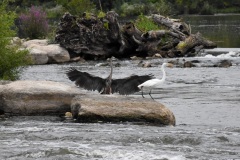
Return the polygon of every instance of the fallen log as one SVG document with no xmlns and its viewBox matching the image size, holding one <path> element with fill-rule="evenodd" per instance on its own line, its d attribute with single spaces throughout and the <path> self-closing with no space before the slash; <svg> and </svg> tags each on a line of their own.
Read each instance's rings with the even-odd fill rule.
<svg viewBox="0 0 240 160">
<path fill-rule="evenodd" d="M 210 47 L 210 48 L 215 45 L 214 43 L 202 37 L 202 36 L 199 32 L 196 34 L 192 34 L 183 41 L 180 41 L 176 47 L 177 51 L 180 56 L 183 56 L 190 52 L 191 52 L 192 49 L 197 46 L 203 46 L 203 48 L 207 48 Z"/>
<path fill-rule="evenodd" d="M 91 14 L 85 14 L 81 17 L 77 17 L 65 12 L 57 29 L 55 41 L 68 50 L 71 54 L 71 58 L 75 56 L 79 56 L 85 59 L 105 59 L 114 56 L 118 58 L 128 58 L 134 56 L 140 57 L 153 56 L 158 53 L 162 57 L 173 57 L 194 56 L 193 52 L 198 48 L 215 48 L 216 44 L 213 42 L 206 39 L 199 34 L 192 34 L 190 26 L 178 19 L 170 19 L 170 18 L 155 14 L 147 18 L 151 19 L 153 22 L 159 26 L 159 30 L 141 31 L 134 22 L 128 22 L 121 26 L 119 25 L 117 12 L 110 11 L 112 12 L 107 12 L 105 17 L 99 18 L 95 15 Z"/>
</svg>

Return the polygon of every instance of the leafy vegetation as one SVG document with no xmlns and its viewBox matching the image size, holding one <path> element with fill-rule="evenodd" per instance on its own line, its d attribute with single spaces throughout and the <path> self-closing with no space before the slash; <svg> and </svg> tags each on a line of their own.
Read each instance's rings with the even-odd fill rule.
<svg viewBox="0 0 240 160">
<path fill-rule="evenodd" d="M 49 28 L 46 13 L 41 9 L 43 8 L 32 6 L 26 14 L 22 13 L 19 17 L 20 22 L 20 26 L 19 28 L 21 31 L 23 38 L 37 39 L 38 38 L 44 38 L 47 36 Z"/>
<path fill-rule="evenodd" d="M 145 14 L 144 15 L 156 13 L 163 15 L 167 15 L 170 14 L 171 10 L 171 7 L 169 3 L 165 0 L 159 0 L 155 2 L 147 0 L 144 0 L 140 2 L 142 3 L 124 2 L 118 10 L 118 11 L 121 15 L 122 16 L 137 16 L 141 14 Z"/>
<path fill-rule="evenodd" d="M 30 0 L 32 1 L 26 0 L 15 0 L 9 4 L 9 8 L 18 10 L 18 14 L 20 11 L 30 7 L 33 5 L 36 6 L 41 6 L 45 9 L 56 8 L 53 10 L 49 10 L 48 15 L 52 17 L 57 16 L 65 11 L 69 11 L 70 13 L 78 15 L 85 11 L 88 12 L 94 10 L 100 10 L 104 12 L 111 10 L 115 10 L 120 15 L 124 15 L 126 16 L 144 14 L 159 13 L 163 15 L 182 14 L 210 14 L 223 12 L 224 13 L 240 13 L 240 1 L 238 0 L 177 0 L 126 0 L 122 1 L 118 0 Z"/>
<path fill-rule="evenodd" d="M 6 11 L 6 7 L 8 3 L 8 1 L 4 0 L 0 5 L 0 49 L 1 47 L 0 54 L 0 79 L 7 80 L 15 80 L 18 78 L 21 71 L 22 67 L 31 63 L 31 60 L 28 54 L 28 50 L 19 50 L 18 46 L 11 43 L 12 37 L 15 36 L 16 32 L 15 31 L 11 29 L 14 25 L 14 19 L 16 18 L 16 14 L 15 13 L 10 11 Z"/>
<path fill-rule="evenodd" d="M 137 27 L 139 29 L 144 32 L 146 32 L 152 30 L 158 30 L 160 29 L 158 25 L 153 22 L 152 20 L 141 14 L 140 17 L 139 15 L 135 23 L 135 24 Z"/>
<path fill-rule="evenodd" d="M 99 18 L 104 18 L 106 15 L 107 14 L 103 12 L 101 11 L 100 11 L 97 16 Z"/>
<path fill-rule="evenodd" d="M 96 7 L 94 3 L 93 3 L 89 0 L 57 0 L 57 3 L 61 5 L 69 12 L 74 15 L 81 15 L 85 12 L 94 12 Z"/>
</svg>

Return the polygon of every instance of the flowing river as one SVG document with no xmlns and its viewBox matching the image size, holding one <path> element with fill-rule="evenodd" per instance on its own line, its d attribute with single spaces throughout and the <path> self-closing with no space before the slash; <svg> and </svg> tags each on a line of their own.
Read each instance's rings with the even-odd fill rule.
<svg viewBox="0 0 240 160">
<path fill-rule="evenodd" d="M 240 57 L 226 58 L 232 62 L 233 66 L 227 68 L 207 67 L 203 64 L 197 67 L 189 68 L 176 67 L 172 68 L 166 68 L 167 76 L 166 83 L 160 88 L 154 89 L 152 95 L 156 101 L 163 104 L 173 112 L 176 118 L 176 126 L 161 127 L 141 124 L 125 123 L 114 124 L 108 123 L 75 123 L 63 120 L 59 117 L 42 116 L 36 117 L 13 117 L 3 120 L 0 119 L 0 160 L 55 160 L 115 160 L 119 159 L 132 160 L 212 160 L 240 160 Z M 20 80 L 47 80 L 65 83 L 74 87 L 74 83 L 67 79 L 65 71 L 73 66 L 80 70 L 88 72 L 97 76 L 105 77 L 109 75 L 110 67 L 98 65 L 105 62 L 95 62 L 91 61 L 86 63 L 76 63 L 56 65 L 36 65 L 25 68 Z M 153 73 L 156 77 L 161 78 L 162 74 L 159 67 L 163 62 L 172 59 L 155 59 L 153 60 L 146 60 L 153 64 L 153 67 L 147 68 L 138 67 L 139 60 L 131 61 L 127 60 L 123 61 L 113 61 L 114 64 L 120 63 L 120 67 L 114 67 L 113 78 L 119 78 L 128 76 L 134 73 L 139 75 Z M 199 57 L 193 59 L 198 59 L 207 64 L 224 59 L 215 57 L 209 58 Z M 142 98 L 141 93 L 137 93 L 133 95 L 128 95 Z M 150 98 L 146 91 L 145 97 Z M 191 60 L 191 58 L 185 58 L 185 60 Z M 232 46 L 236 48 L 240 46 Z"/>
</svg>

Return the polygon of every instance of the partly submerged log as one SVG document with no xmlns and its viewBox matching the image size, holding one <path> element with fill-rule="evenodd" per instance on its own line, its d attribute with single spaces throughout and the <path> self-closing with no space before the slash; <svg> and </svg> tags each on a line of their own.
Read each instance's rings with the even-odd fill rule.
<svg viewBox="0 0 240 160">
<path fill-rule="evenodd" d="M 128 22 L 121 26 L 119 25 L 117 12 L 109 11 L 104 18 L 99 18 L 95 15 L 91 14 L 85 14 L 81 17 L 77 17 L 65 12 L 57 29 L 55 41 L 72 53 L 72 56 L 80 56 L 86 59 L 105 59 L 112 56 L 119 58 L 128 58 L 132 56 L 144 57 L 149 56 L 154 56 L 155 54 L 159 54 L 163 57 L 181 57 L 195 54 L 191 54 L 196 51 L 196 48 L 215 48 L 216 44 L 213 42 L 206 39 L 199 34 L 192 34 L 190 26 L 178 19 L 170 19 L 170 18 L 155 14 L 149 17 L 153 22 L 159 26 L 159 30 L 153 30 L 144 32 L 137 28 L 133 22 Z"/>
</svg>

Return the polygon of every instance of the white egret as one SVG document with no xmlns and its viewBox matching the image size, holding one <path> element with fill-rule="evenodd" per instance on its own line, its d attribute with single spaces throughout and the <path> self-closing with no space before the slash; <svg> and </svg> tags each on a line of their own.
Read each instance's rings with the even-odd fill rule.
<svg viewBox="0 0 240 160">
<path fill-rule="evenodd" d="M 143 89 L 147 89 L 150 90 L 149 93 L 150 97 L 153 99 L 151 95 L 151 92 L 153 88 L 157 88 L 158 87 L 162 84 L 163 84 L 166 78 L 166 73 L 164 69 L 166 65 L 166 67 L 173 67 L 173 64 L 169 63 L 163 63 L 161 67 L 161 70 L 163 74 L 163 77 L 160 79 L 155 78 L 153 79 L 148 80 L 143 83 L 139 85 L 138 86 L 139 90 L 140 88 L 142 92 L 142 96 L 144 99 L 143 93 Z"/>
</svg>

